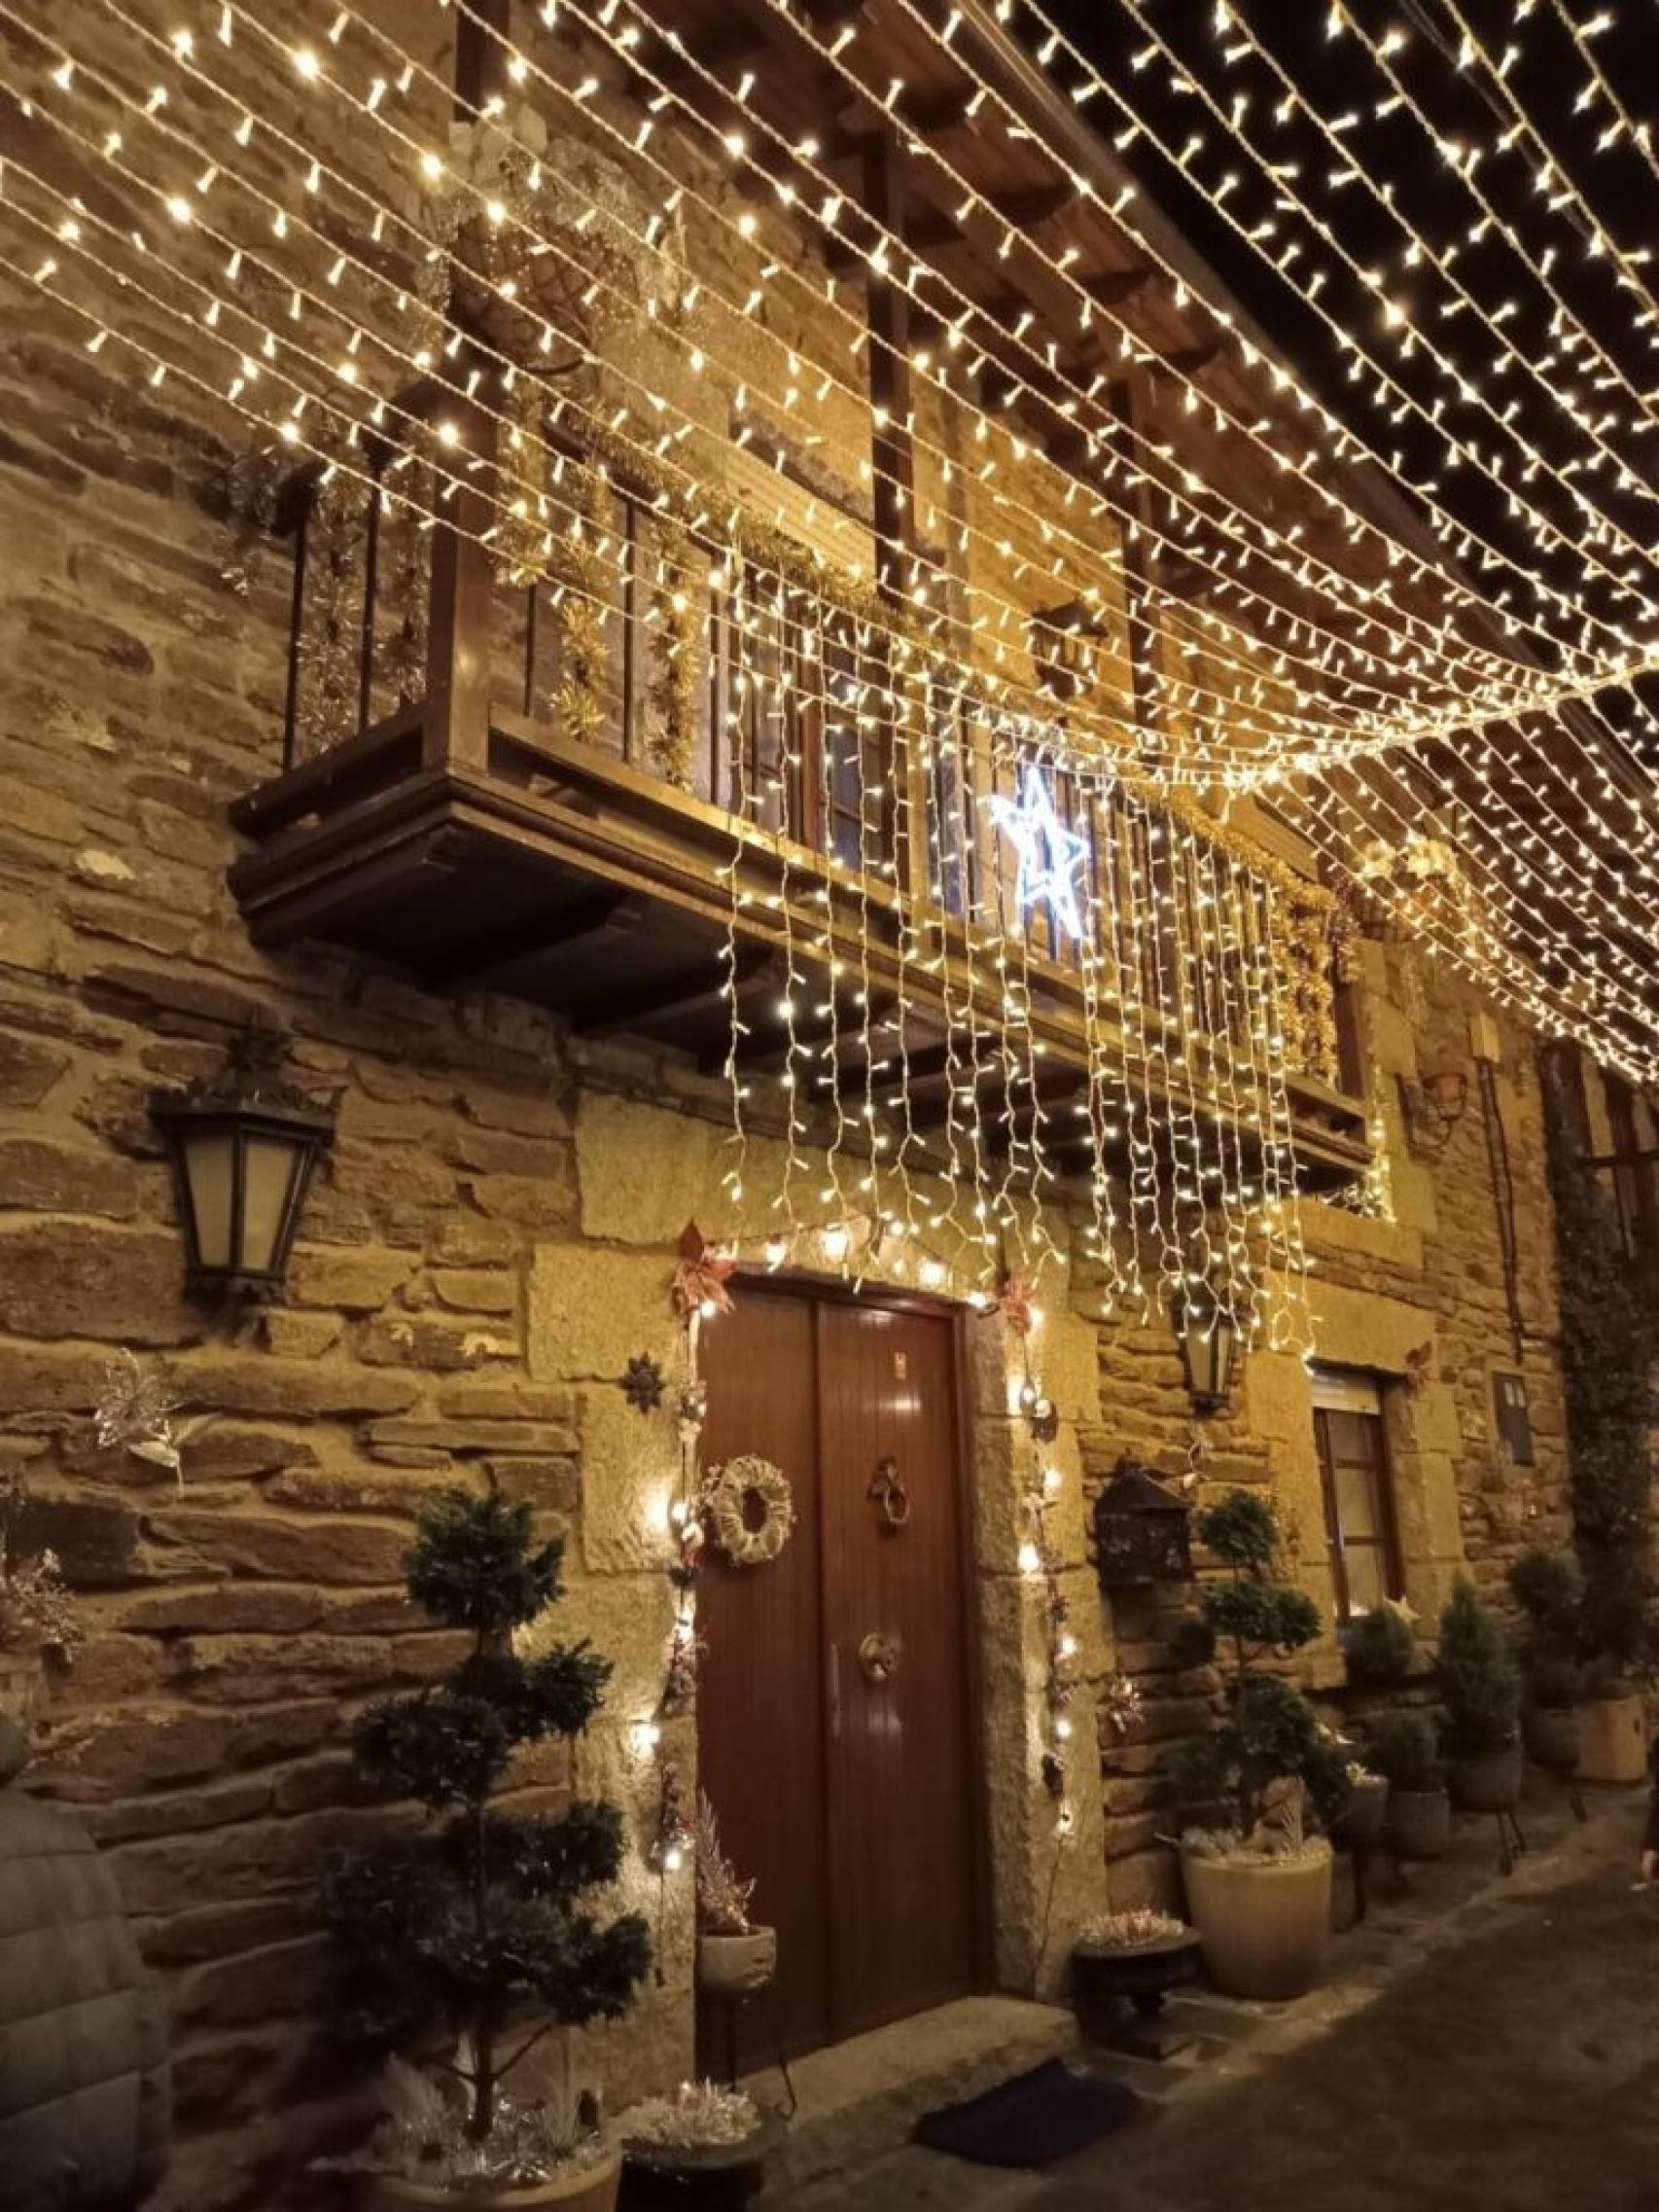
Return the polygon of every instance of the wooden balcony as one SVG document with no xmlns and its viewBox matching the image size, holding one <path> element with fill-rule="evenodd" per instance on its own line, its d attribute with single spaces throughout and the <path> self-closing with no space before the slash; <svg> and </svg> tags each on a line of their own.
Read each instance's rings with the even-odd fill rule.
<svg viewBox="0 0 1659 2212">
<path fill-rule="evenodd" d="M 1174 1102 L 1210 1129 L 1226 1119 L 1246 1164 L 1260 1152 L 1261 1088 L 1250 1035 L 1265 990 L 1285 1014 L 1289 1064 L 1284 1095 L 1304 1185 L 1329 1189 L 1367 1166 L 1364 1106 L 1340 1086 L 1329 976 L 1285 920 L 1286 898 L 1170 825 L 1112 776 L 1088 780 L 1045 758 L 1046 788 L 1088 855 L 1079 874 L 1089 941 L 1069 941 L 1041 908 L 1022 915 L 994 809 L 1044 745 L 976 696 L 971 673 L 918 669 L 903 717 L 868 711 L 893 694 L 883 632 L 828 580 L 747 567 L 724 543 L 695 548 L 702 599 L 683 622 L 697 679 L 671 773 L 661 739 L 664 541 L 651 493 L 613 469 L 586 482 L 604 596 L 578 654 L 569 579 L 512 585 L 486 544 L 489 502 L 463 490 L 455 523 L 395 553 L 377 502 L 320 526 L 317 479 L 300 479 L 286 499 L 297 549 L 285 767 L 232 808 L 253 848 L 232 869 L 232 889 L 261 943 L 330 940 L 396 964 L 435 989 L 490 988 L 559 1010 L 582 1033 L 629 1032 L 684 1050 L 717 1072 L 732 1051 L 757 1079 L 797 1065 L 806 1084 L 897 1106 L 901 1066 L 917 1131 L 939 1127 L 971 1093 L 992 1144 L 1039 1132 L 1062 1170 L 1091 1166 L 1090 1068 Z M 1222 882 L 1237 928 L 1226 959 L 1206 951 L 1198 915 Z M 425 656 L 411 671 L 408 607 L 425 590 Z M 493 465 L 482 415 L 468 427 L 483 469 Z M 333 728 L 317 710 L 317 687 L 333 686 Z M 573 667 L 586 685 L 581 715 L 572 709 Z M 350 559 L 339 549 L 355 528 L 367 541 Z"/>
</svg>

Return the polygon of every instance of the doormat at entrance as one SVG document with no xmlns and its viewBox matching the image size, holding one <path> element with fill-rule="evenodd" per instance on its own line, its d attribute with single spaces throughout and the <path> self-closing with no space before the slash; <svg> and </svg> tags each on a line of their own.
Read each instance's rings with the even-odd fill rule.
<svg viewBox="0 0 1659 2212">
<path fill-rule="evenodd" d="M 915 2138 L 927 2147 L 979 2163 L 1003 2167 L 1037 2167 L 1068 2159 L 1130 2120 L 1140 2101 L 1132 2090 L 1120 2084 L 1076 2074 L 1055 2058 L 974 2098 L 923 2116 L 916 2124 Z"/>
</svg>

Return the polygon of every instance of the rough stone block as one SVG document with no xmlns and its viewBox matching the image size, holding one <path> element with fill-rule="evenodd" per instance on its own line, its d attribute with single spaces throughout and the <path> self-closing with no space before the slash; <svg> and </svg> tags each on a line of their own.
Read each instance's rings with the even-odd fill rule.
<svg viewBox="0 0 1659 2212">
<path fill-rule="evenodd" d="M 676 1353 L 679 1333 L 670 1305 L 673 1260 L 670 1252 L 626 1252 L 577 1243 L 544 1244 L 537 1249 L 530 1278 L 527 1344 L 530 1372 L 537 1380 L 619 1380 L 632 1357 L 649 1353 L 667 1369 Z"/>
<path fill-rule="evenodd" d="M 572 1229 L 577 1211 L 576 1194 L 562 1183 L 522 1176 L 475 1174 L 462 1178 L 462 1193 L 485 1218 L 512 1224 L 523 1229 L 548 1233 Z"/>
<path fill-rule="evenodd" d="M 132 1231 L 58 1219 L 0 1230 L 0 1326 L 23 1337 L 87 1338 L 135 1346 L 181 1345 L 201 1335 L 202 1319 L 183 1299 L 183 1249 L 175 1236 L 150 1231 Z"/>
<path fill-rule="evenodd" d="M 206 1588 L 141 1594 L 122 1605 L 114 1617 L 129 1629 L 154 1633 L 258 1631 L 293 1632 L 316 1625 L 324 1611 L 321 1595 L 307 1589 L 241 1584 L 222 1584 Z M 79 1657 L 76 1670 L 78 1691 L 86 1690 Z"/>
<path fill-rule="evenodd" d="M 100 1215 L 115 1219 L 129 1219 L 136 1210 L 139 1185 L 136 1172 L 127 1160 L 44 1139 L 15 1137 L 0 1140 L 0 1208 L 47 1212 Z"/>
<path fill-rule="evenodd" d="M 401 1315 L 380 1315 L 364 1326 L 356 1343 L 360 1357 L 371 1366 L 415 1369 L 440 1374 L 453 1374 L 471 1370 L 489 1360 L 514 1357 L 517 1349 L 515 1337 L 492 1326 L 441 1321 Z"/>
<path fill-rule="evenodd" d="M 452 1419 L 509 1419 L 567 1423 L 574 1420 L 577 1409 L 576 1393 L 559 1386 L 531 1383 L 505 1376 L 487 1378 L 451 1380 L 441 1383 L 434 1396 L 438 1412 Z"/>
<path fill-rule="evenodd" d="M 31 1771 L 31 1783 L 52 1793 L 96 1798 L 190 1782 L 287 1759 L 311 1751 L 335 1733 L 342 1716 L 330 1698 L 299 1702 L 278 1701 L 245 1715 L 172 1705 L 128 1706 L 96 1715 L 87 1735 L 75 1747 L 65 1767 L 57 1767 L 50 1756 Z"/>
<path fill-rule="evenodd" d="M 343 1326 L 337 1315 L 322 1313 L 298 1313 L 270 1307 L 259 1316 L 261 1338 L 265 1348 L 277 1357 L 296 1359 L 313 1359 L 333 1350 L 340 1341 Z"/>
<path fill-rule="evenodd" d="M 1314 1321 L 1314 1342 L 1319 1359 L 1336 1365 L 1353 1366 L 1394 1374 L 1405 1373 L 1408 1355 L 1433 1334 L 1434 1316 L 1430 1308 L 1396 1298 L 1343 1287 L 1315 1273 L 1308 1281 L 1308 1294 Z"/>
<path fill-rule="evenodd" d="M 736 1234 L 745 1223 L 721 1180 L 731 1162 L 730 1131 L 703 1119 L 590 1089 L 582 1094 L 576 1118 L 576 1159 L 582 1229 L 586 1235 L 672 1250 L 688 1221 L 694 1219 L 705 1235 L 714 1240 Z"/>
<path fill-rule="evenodd" d="M 346 1636 L 315 1631 L 281 1638 L 256 1634 L 197 1635 L 182 1644 L 187 1669 L 181 1685 L 192 1698 L 205 1702 L 260 1708 L 270 1698 L 298 1699 L 324 1695 L 335 1699 L 391 1686 L 399 1674 L 392 1645 L 380 1636 Z"/>
<path fill-rule="evenodd" d="M 159 1544 L 186 1546 L 212 1566 L 233 1575 L 315 1583 L 390 1584 L 401 1580 L 403 1556 L 407 1547 L 406 1531 L 386 1524 L 332 1518 L 311 1521 L 243 1514 L 208 1514 L 186 1508 L 154 1511 L 146 1517 L 146 1531 Z"/>
<path fill-rule="evenodd" d="M 516 1309 L 518 1290 L 516 1278 L 505 1269 L 474 1268 L 440 1268 L 433 1271 L 431 1278 L 432 1286 L 441 1302 L 454 1310 L 509 1315 Z"/>
<path fill-rule="evenodd" d="M 590 1574 L 662 1572 L 670 1555 L 668 1511 L 678 1471 L 678 1453 L 672 1426 L 664 1417 L 645 1418 L 627 1405 L 619 1390 L 590 1389 L 582 1393 L 580 1431 L 582 1474 L 581 1530 L 582 1559 Z"/>
<path fill-rule="evenodd" d="M 121 1588 L 135 1572 L 141 1528 L 135 1512 L 116 1500 L 54 1496 L 31 1487 L 18 1517 L 16 1542 L 24 1554 L 50 1549 L 55 1554 L 70 1586 L 81 1589 Z"/>
<path fill-rule="evenodd" d="M 103 1845 L 141 1838 L 183 1835 L 257 1818 L 270 1807 L 273 1787 L 267 1776 L 251 1775 L 208 1788 L 134 1798 L 103 1806 L 88 1806 L 83 1817 L 96 1839 Z"/>
<path fill-rule="evenodd" d="M 1305 1367 L 1295 1354 L 1258 1349 L 1250 1353 L 1243 1363 L 1244 1403 L 1251 1434 L 1265 1440 L 1297 1441 L 1311 1439 L 1313 1420 L 1311 1386 Z"/>
<path fill-rule="evenodd" d="M 412 1262 L 406 1254 L 297 1246 L 290 1263 L 287 1293 L 295 1304 L 336 1308 L 344 1312 L 369 1313 L 381 1309 L 414 1271 Z"/>
<path fill-rule="evenodd" d="M 290 1936 L 305 1916 L 301 1900 L 275 1899 L 199 1905 L 164 1918 L 141 1922 L 137 1930 L 144 1956 L 153 1964 L 166 1966 L 188 1964 L 246 1951 L 261 1944 Z"/>
<path fill-rule="evenodd" d="M 184 1354 L 170 1364 L 170 1372 L 193 1410 L 219 1410 L 290 1419 L 336 1415 L 363 1416 L 397 1413 L 413 1405 L 419 1395 L 419 1382 L 401 1374 L 368 1369 L 343 1360 L 278 1364 L 262 1355 L 212 1350 Z M 4 1361 L 0 1357 L 0 1384 L 3 1388 Z"/>
</svg>

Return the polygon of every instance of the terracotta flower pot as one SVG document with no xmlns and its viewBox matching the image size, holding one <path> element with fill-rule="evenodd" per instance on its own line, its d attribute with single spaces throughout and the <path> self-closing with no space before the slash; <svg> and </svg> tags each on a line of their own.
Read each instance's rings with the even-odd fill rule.
<svg viewBox="0 0 1659 2212">
<path fill-rule="evenodd" d="M 697 1979 L 699 1986 L 710 1995 L 749 1994 L 767 1986 L 775 1976 L 777 1961 L 777 1934 L 772 1927 L 757 1927 L 742 1934 L 704 1934 L 699 1936 L 697 1949 Z"/>
<path fill-rule="evenodd" d="M 1647 1738 L 1644 1701 L 1639 1695 L 1621 1697 L 1592 1699 L 1579 1709 L 1580 1759 L 1577 1772 L 1581 1780 L 1600 1783 L 1629 1784 L 1646 1779 Z"/>
<path fill-rule="evenodd" d="M 1332 1853 L 1328 1842 L 1319 1838 L 1296 1856 L 1229 1859 L 1182 1849 L 1181 1855 L 1190 1915 L 1201 1937 L 1205 1965 L 1220 1989 L 1244 1998 L 1282 1999 L 1303 1994 L 1318 1977 L 1327 1946 L 1331 1909 Z"/>
<path fill-rule="evenodd" d="M 357 2212 L 429 2212 L 429 2208 L 447 2208 L 447 2212 L 542 2212 L 545 2207 L 559 2207 L 561 2212 L 615 2212 L 622 2162 L 620 2151 L 614 2151 L 595 2162 L 534 2185 L 495 2190 L 450 2189 L 392 2175 L 367 2175 L 361 2178 Z"/>
<path fill-rule="evenodd" d="M 1404 1790 L 1391 1786 L 1385 1830 L 1390 1847 L 1401 1860 L 1429 1861 L 1440 1858 L 1449 1847 L 1451 1831 L 1449 1792 L 1443 1787 L 1428 1790 Z"/>
<path fill-rule="evenodd" d="M 1523 1780 L 1523 1754 L 1519 1742 L 1503 1749 L 1469 1758 L 1452 1760 L 1449 1775 L 1451 1794 L 1459 1809 L 1474 1813 L 1500 1813 L 1514 1810 L 1519 1802 Z"/>
<path fill-rule="evenodd" d="M 1581 1749 L 1578 1710 L 1574 1707 L 1529 1707 L 1524 1717 L 1524 1734 L 1527 1751 L 1536 1765 L 1549 1772 L 1571 1774 L 1580 1765 Z"/>
</svg>

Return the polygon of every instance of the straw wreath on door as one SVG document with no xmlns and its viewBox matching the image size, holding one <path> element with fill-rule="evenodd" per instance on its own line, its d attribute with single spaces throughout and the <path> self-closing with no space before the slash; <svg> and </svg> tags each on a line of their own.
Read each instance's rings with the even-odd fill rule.
<svg viewBox="0 0 1659 2212">
<path fill-rule="evenodd" d="M 793 1529 L 795 1516 L 793 1495 L 788 1480 L 780 1468 L 758 1454 L 741 1454 L 711 1470 L 703 1497 L 703 1516 L 710 1534 L 735 1565 L 752 1566 L 768 1563 L 779 1555 Z"/>
</svg>

